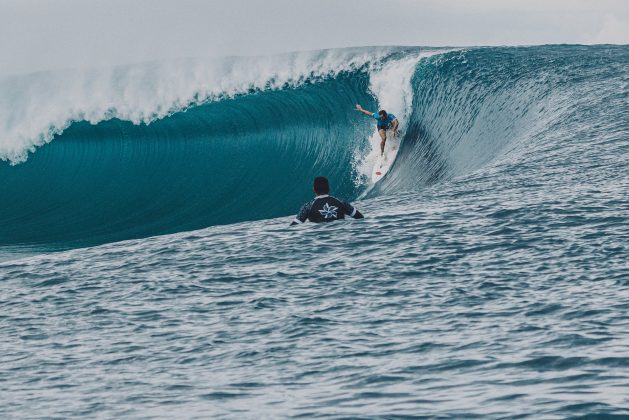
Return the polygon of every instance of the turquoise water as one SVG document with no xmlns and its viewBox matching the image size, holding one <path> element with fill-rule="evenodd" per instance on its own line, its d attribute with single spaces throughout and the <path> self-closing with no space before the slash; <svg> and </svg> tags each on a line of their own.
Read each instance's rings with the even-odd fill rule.
<svg viewBox="0 0 629 420">
<path fill-rule="evenodd" d="M 257 90 L 199 105 L 139 126 L 119 118 L 98 123 L 75 122 L 16 166 L 0 162 L 0 235 L 5 261 L 0 264 L 2 299 L 0 303 L 2 418 L 45 417 L 342 417 L 623 418 L 629 416 L 629 198 L 628 47 L 551 46 L 522 48 L 486 48 L 440 52 L 412 62 L 411 107 L 404 113 L 402 146 L 392 170 L 374 189 L 361 171 L 361 157 L 368 155 L 373 124 L 351 110 L 355 101 L 372 108 L 387 102 L 377 86 L 419 50 L 398 50 L 333 76 L 304 80 L 295 86 Z M 287 228 L 292 216 L 309 196 L 312 176 L 329 175 L 334 193 L 352 200 L 366 216 L 365 220 Z"/>
</svg>

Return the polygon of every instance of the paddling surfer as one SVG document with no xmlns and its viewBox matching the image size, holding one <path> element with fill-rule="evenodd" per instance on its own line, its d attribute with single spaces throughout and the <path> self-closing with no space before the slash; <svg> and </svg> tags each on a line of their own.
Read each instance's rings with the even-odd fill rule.
<svg viewBox="0 0 629 420">
<path fill-rule="evenodd" d="M 384 110 L 381 110 L 377 113 L 373 113 L 364 109 L 358 103 L 356 106 L 356 110 L 366 115 L 373 117 L 377 122 L 377 129 L 380 136 L 382 140 L 380 144 L 381 150 L 381 155 L 384 155 L 384 149 L 386 142 L 387 138 L 386 133 L 389 130 L 393 130 L 393 137 L 396 138 L 398 133 L 398 129 L 399 123 L 396 117 L 392 114 L 388 113 Z"/>
<path fill-rule="evenodd" d="M 308 220 L 315 223 L 330 222 L 337 220 L 343 219 L 347 216 L 357 219 L 361 219 L 365 217 L 354 207 L 346 202 L 329 195 L 330 188 L 327 178 L 321 176 L 314 179 L 314 186 L 315 198 L 311 201 L 303 206 L 298 214 L 292 222 L 291 225 L 301 224 Z"/>
</svg>

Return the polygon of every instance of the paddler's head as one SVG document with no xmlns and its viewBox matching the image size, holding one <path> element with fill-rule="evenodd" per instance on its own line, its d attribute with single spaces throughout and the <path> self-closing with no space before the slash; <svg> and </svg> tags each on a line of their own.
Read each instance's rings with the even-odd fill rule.
<svg viewBox="0 0 629 420">
<path fill-rule="evenodd" d="M 327 178 L 323 177 L 324 176 L 319 176 L 314 179 L 314 191 L 316 195 L 323 195 L 328 194 L 330 190 L 329 185 Z"/>
<path fill-rule="evenodd" d="M 387 117 L 387 112 L 384 110 L 380 110 L 379 113 L 380 118 L 382 121 L 386 121 Z"/>
</svg>

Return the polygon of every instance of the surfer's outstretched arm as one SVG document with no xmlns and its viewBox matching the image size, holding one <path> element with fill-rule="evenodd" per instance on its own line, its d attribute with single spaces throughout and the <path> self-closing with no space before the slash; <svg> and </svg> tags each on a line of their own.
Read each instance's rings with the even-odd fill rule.
<svg viewBox="0 0 629 420">
<path fill-rule="evenodd" d="M 371 117 L 372 115 L 373 117 L 373 113 L 362 108 L 362 106 L 358 104 L 356 104 L 356 110 L 362 113 Z"/>
</svg>

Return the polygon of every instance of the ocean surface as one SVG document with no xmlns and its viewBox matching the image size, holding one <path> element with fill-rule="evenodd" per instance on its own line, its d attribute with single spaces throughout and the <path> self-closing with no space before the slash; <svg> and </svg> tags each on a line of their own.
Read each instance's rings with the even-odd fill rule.
<svg viewBox="0 0 629 420">
<path fill-rule="evenodd" d="M 394 418 L 629 418 L 629 46 L 558 46 L 511 48 L 351 48 L 259 57 L 172 60 L 106 68 L 73 69 L 0 77 L 0 418 L 275 418 L 279 417 Z M 312 198 L 312 179 L 320 174 L 329 177 L 333 194 L 353 202 L 367 218 L 322 225 L 287 226 L 303 203 Z M 358 102 L 371 111 L 383 108 L 400 118 L 400 148 L 389 172 L 375 185 L 370 178 L 380 141 L 372 120 L 353 109 Z"/>
</svg>

